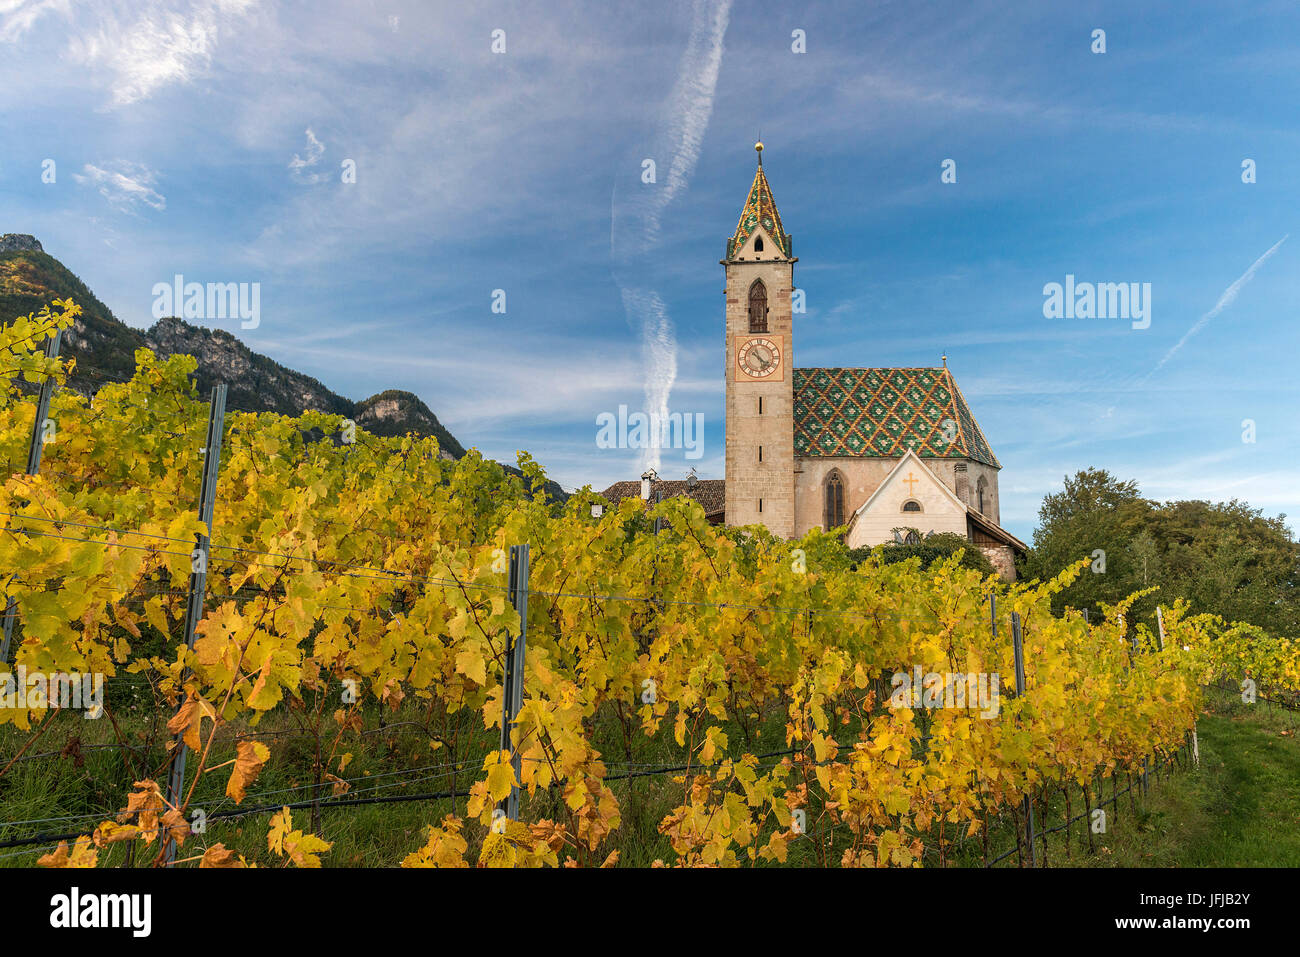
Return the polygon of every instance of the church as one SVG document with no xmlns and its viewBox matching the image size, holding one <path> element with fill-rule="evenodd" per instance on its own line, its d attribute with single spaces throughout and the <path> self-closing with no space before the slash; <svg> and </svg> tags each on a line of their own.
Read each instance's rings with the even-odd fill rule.
<svg viewBox="0 0 1300 957">
<path fill-rule="evenodd" d="M 799 368 L 794 365 L 793 344 L 795 292 L 793 243 L 782 222 L 762 165 L 762 143 L 757 143 L 758 166 L 735 231 L 726 241 L 725 269 L 725 480 L 657 483 L 661 495 L 686 494 L 702 502 L 712 521 L 732 526 L 763 524 L 775 535 L 796 539 L 815 527 L 846 527 L 845 541 L 851 548 L 898 540 L 915 543 L 931 532 L 958 532 L 986 554 L 1005 579 L 1015 579 L 1014 557 L 1027 547 L 999 525 L 998 460 L 944 360 L 940 368 Z M 603 493 L 613 501 L 638 493 L 638 482 L 617 482 Z"/>
</svg>

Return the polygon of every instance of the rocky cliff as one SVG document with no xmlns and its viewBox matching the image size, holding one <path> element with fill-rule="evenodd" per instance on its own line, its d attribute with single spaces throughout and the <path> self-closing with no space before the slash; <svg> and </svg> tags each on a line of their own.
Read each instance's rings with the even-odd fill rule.
<svg viewBox="0 0 1300 957">
<path fill-rule="evenodd" d="M 228 384 L 228 408 L 244 411 L 267 411 L 296 416 L 309 409 L 347 416 L 368 431 L 381 436 L 403 435 L 409 432 L 436 438 L 445 457 L 460 458 L 466 450 L 418 396 L 402 390 L 388 390 L 358 402 L 333 392 L 316 379 L 286 367 L 264 355 L 253 352 L 229 332 L 196 326 L 177 318 L 160 319 L 145 333 L 122 324 L 78 277 L 44 251 L 39 241 L 27 234 L 0 235 L 0 323 L 36 311 L 54 299 L 72 298 L 84 311 L 64 336 L 60 353 L 78 360 L 70 386 L 92 394 L 107 381 L 128 378 L 134 370 L 134 351 L 145 346 L 164 358 L 174 354 L 188 354 L 197 358 L 196 385 L 203 395 L 219 380 Z M 556 483 L 548 482 L 548 494 L 562 500 L 567 497 Z M 506 470 L 519 474 L 514 466 L 505 465 Z"/>
<path fill-rule="evenodd" d="M 0 253 L 25 251 L 44 252 L 41 244 L 32 236 L 28 234 L 5 234 L 0 237 Z"/>
</svg>

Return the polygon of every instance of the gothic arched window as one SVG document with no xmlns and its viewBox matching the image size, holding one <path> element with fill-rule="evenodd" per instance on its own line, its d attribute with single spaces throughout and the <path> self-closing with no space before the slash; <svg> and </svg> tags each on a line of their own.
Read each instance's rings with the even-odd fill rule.
<svg viewBox="0 0 1300 957">
<path fill-rule="evenodd" d="M 763 240 L 761 236 L 756 237 L 754 248 L 756 252 L 764 252 L 764 247 Z"/>
<path fill-rule="evenodd" d="M 838 471 L 831 471 L 825 482 L 824 530 L 829 530 L 844 524 L 844 485 L 842 477 Z"/>
<path fill-rule="evenodd" d="M 904 539 L 904 544 L 906 545 L 913 546 L 922 544 L 922 540 L 920 534 L 915 530 L 913 529 L 908 531 Z"/>
<path fill-rule="evenodd" d="M 987 483 L 985 477 L 981 476 L 978 481 L 976 490 L 977 500 L 977 510 L 983 515 L 986 510 L 986 499 Z"/>
<path fill-rule="evenodd" d="M 761 280 L 755 280 L 749 291 L 748 307 L 749 311 L 749 333 L 768 333 L 767 318 L 767 295 L 765 287 Z"/>
</svg>

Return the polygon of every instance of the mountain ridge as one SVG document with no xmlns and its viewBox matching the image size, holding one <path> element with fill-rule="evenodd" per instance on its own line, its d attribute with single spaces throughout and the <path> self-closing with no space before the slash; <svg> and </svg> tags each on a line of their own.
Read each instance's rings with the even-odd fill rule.
<svg viewBox="0 0 1300 957">
<path fill-rule="evenodd" d="M 162 358 L 177 354 L 193 355 L 199 363 L 194 376 L 201 394 L 220 380 L 228 385 L 228 407 L 242 411 L 271 412 L 296 416 L 309 409 L 346 416 L 371 433 L 387 437 L 414 433 L 435 438 L 444 457 L 459 460 L 467 451 L 419 397 L 405 390 L 389 389 L 357 401 L 334 392 L 317 379 L 282 365 L 268 356 L 255 352 L 228 331 L 195 325 L 176 317 L 164 317 L 143 332 L 126 325 L 100 300 L 81 279 L 47 251 L 33 235 L 11 233 L 0 236 L 0 323 L 37 311 L 53 299 L 71 298 L 82 307 L 82 314 L 64 334 L 60 355 L 78 360 L 68 385 L 92 395 L 105 381 L 129 378 L 135 369 L 134 353 L 137 348 L 149 348 Z M 547 480 L 547 494 L 562 501 L 568 496 L 557 483 Z M 520 476 L 518 467 L 500 462 L 507 471 Z"/>
</svg>

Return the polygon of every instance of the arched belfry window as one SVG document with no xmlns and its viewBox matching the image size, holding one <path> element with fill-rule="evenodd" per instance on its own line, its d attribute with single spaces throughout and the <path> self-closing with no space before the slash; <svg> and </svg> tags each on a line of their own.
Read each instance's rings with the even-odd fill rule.
<svg viewBox="0 0 1300 957">
<path fill-rule="evenodd" d="M 767 316 L 767 296 L 765 287 L 761 280 L 755 280 L 749 291 L 749 333 L 768 333 Z"/>
<path fill-rule="evenodd" d="M 761 235 L 757 237 L 756 236 L 754 248 L 756 252 L 764 252 L 764 244 Z"/>
<path fill-rule="evenodd" d="M 825 481 L 824 529 L 829 530 L 844 524 L 845 520 L 844 497 L 844 482 L 840 473 L 836 470 L 830 473 Z"/>
<path fill-rule="evenodd" d="M 976 490 L 977 500 L 977 510 L 983 515 L 986 511 L 986 499 L 987 483 L 985 477 L 981 476 L 978 481 Z"/>
</svg>

